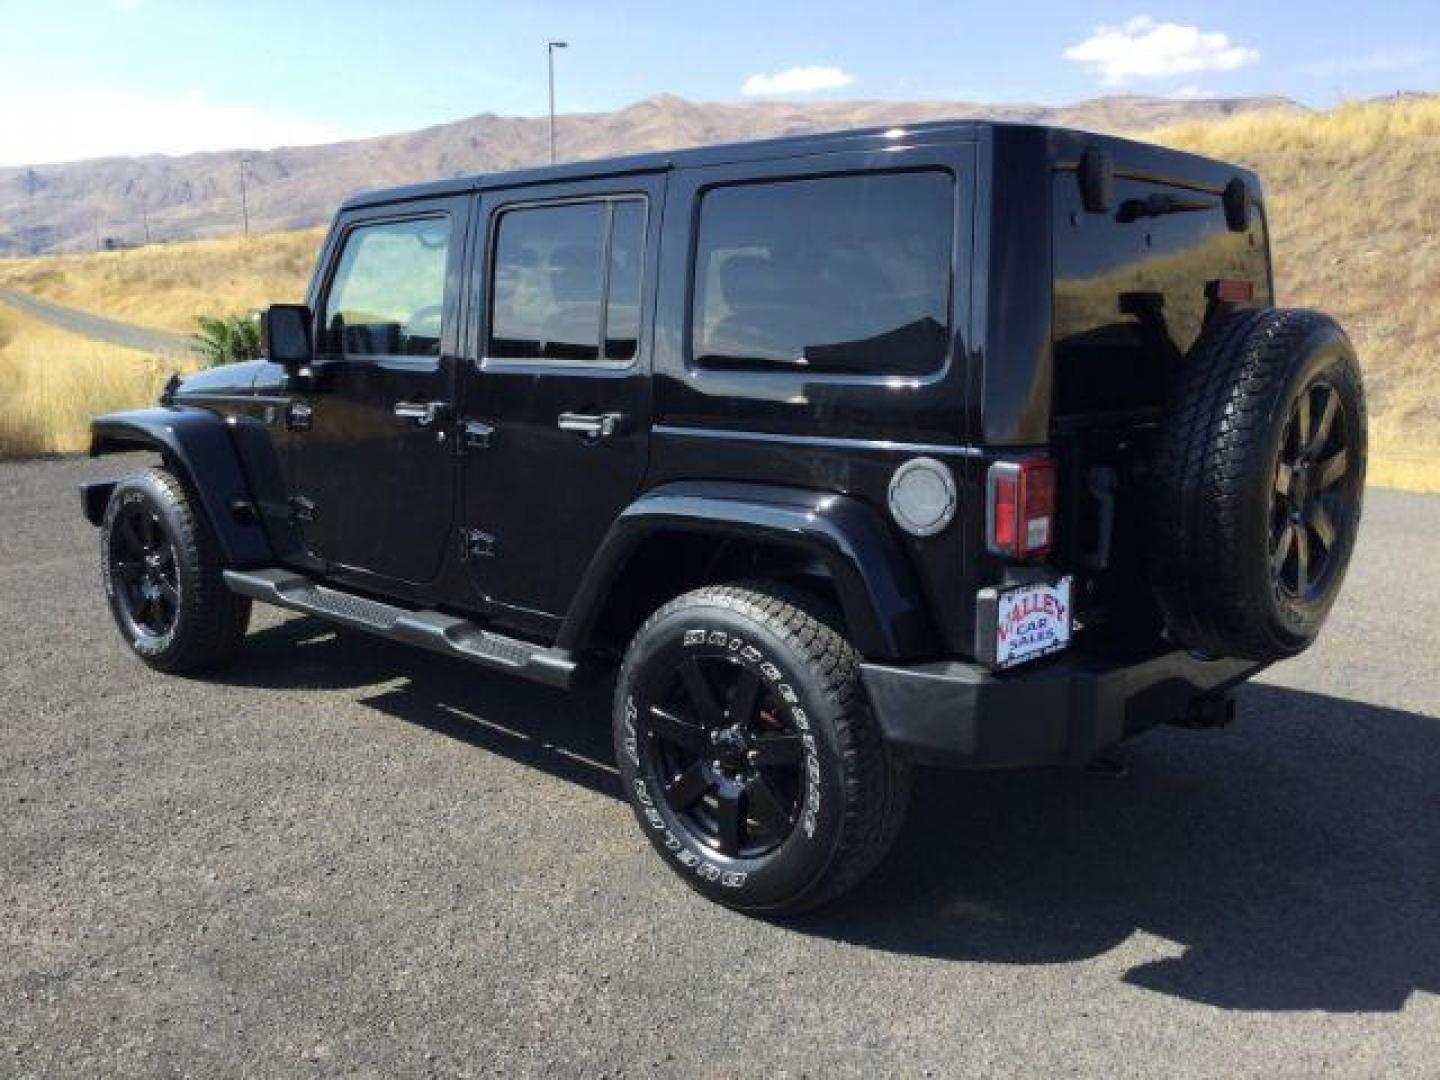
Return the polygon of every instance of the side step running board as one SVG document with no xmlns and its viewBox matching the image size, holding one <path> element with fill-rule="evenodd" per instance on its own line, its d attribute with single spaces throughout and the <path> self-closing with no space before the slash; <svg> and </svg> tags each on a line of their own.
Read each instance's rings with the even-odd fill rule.
<svg viewBox="0 0 1440 1080">
<path fill-rule="evenodd" d="M 470 620 L 432 610 L 413 611 L 325 586 L 292 571 L 274 568 L 253 570 L 224 570 L 225 583 L 233 592 L 270 604 L 321 617 L 335 623 L 519 675 L 562 689 L 572 686 L 578 665 L 569 651 L 543 647 L 487 631 Z"/>
</svg>

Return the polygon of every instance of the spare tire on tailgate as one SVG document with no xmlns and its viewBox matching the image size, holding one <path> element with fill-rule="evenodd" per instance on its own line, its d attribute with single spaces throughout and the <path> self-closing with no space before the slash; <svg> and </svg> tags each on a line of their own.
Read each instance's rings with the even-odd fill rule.
<svg viewBox="0 0 1440 1080">
<path fill-rule="evenodd" d="M 1363 388 L 1353 347 L 1339 325 L 1324 315 L 1306 310 L 1260 309 L 1231 312 L 1214 318 L 1182 364 L 1163 417 L 1155 459 L 1155 493 L 1150 541 L 1150 570 L 1155 595 L 1170 637 L 1181 646 L 1204 654 L 1270 661 L 1298 654 L 1313 641 L 1339 590 L 1359 524 L 1366 458 L 1366 427 Z"/>
</svg>

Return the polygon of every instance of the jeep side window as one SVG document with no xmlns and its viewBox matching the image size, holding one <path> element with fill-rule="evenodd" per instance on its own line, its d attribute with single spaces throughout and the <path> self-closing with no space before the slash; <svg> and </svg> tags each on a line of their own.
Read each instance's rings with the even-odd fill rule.
<svg viewBox="0 0 1440 1080">
<path fill-rule="evenodd" d="M 852 375 L 926 375 L 943 366 L 949 335 L 954 194 L 952 177 L 938 170 L 745 184 L 713 188 L 702 197 L 696 251 L 691 341 L 693 362 L 708 368 Z"/>
<path fill-rule="evenodd" d="M 371 356 L 438 356 L 440 352 L 446 275 L 451 229 L 448 216 L 361 225 L 348 232 L 328 293 L 320 322 L 320 352 L 351 357 Z"/>
<path fill-rule="evenodd" d="M 525 207 L 502 212 L 497 221 L 491 288 L 491 321 L 487 357 L 582 361 L 627 361 L 634 358 L 638 336 L 645 205 L 640 199 L 625 199 Z"/>
</svg>

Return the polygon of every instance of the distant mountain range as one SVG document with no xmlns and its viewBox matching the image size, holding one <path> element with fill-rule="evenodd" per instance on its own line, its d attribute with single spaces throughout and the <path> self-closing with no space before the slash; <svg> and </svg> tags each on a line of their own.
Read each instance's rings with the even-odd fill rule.
<svg viewBox="0 0 1440 1080">
<path fill-rule="evenodd" d="M 241 161 L 245 158 L 250 228 L 259 231 L 299 228 L 323 223 L 346 193 L 358 189 L 525 166 L 547 159 L 547 120 L 483 114 L 411 132 L 317 146 L 165 156 L 97 159 L 72 163 L 0 168 L 0 255 L 24 255 L 93 249 L 98 246 L 234 233 L 241 230 Z M 1253 109 L 1301 107 L 1288 99 L 1271 97 L 1200 100 L 1112 96 L 1060 107 L 947 101 L 700 103 L 662 94 L 613 112 L 561 115 L 557 122 L 558 154 L 562 161 L 807 132 L 963 117 L 1053 124 L 1114 133 L 1132 132 L 1172 122 L 1220 117 Z"/>
</svg>

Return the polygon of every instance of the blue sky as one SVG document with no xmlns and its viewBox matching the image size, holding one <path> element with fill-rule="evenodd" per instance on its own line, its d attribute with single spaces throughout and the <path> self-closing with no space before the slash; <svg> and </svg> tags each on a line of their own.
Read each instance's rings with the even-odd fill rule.
<svg viewBox="0 0 1440 1080">
<path fill-rule="evenodd" d="M 920 2 L 765 2 L 549 3 L 411 0 L 402 3 L 167 0 L 0 0 L 0 164 L 65 160 L 108 153 L 168 152 L 305 143 L 409 129 L 484 112 L 537 115 L 545 110 L 545 41 L 558 38 L 571 44 L 556 60 L 560 112 L 611 109 L 663 91 L 703 100 L 866 98 L 933 98 L 1061 103 L 1118 92 L 1194 96 L 1284 94 L 1317 106 L 1404 89 L 1440 89 L 1440 0 L 1265 2 Z"/>
</svg>

